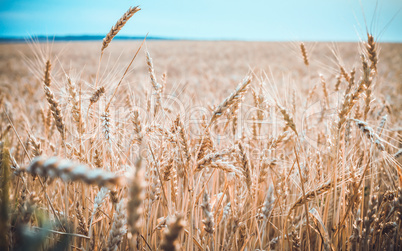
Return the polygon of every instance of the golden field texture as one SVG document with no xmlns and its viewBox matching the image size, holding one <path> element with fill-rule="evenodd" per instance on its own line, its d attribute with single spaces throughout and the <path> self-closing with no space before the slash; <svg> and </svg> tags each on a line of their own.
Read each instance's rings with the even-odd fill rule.
<svg viewBox="0 0 402 251">
<path fill-rule="evenodd" d="M 0 250 L 294 250 L 402 250 L 402 187 L 401 152 L 402 44 L 381 44 L 368 34 L 360 43 L 305 43 L 162 41 L 141 41 L 112 41 L 114 36 L 137 10 L 132 8 L 112 29 L 103 42 L 0 44 L 0 162 Z"/>
</svg>

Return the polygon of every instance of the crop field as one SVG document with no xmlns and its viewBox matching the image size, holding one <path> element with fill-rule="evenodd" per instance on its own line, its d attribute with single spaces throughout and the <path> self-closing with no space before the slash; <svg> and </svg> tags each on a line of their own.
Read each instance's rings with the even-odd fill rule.
<svg viewBox="0 0 402 251">
<path fill-rule="evenodd" d="M 102 41 L 78 42 L 50 42 L 4 43 L 0 47 L 0 250 L 402 250 L 402 44 L 381 43 L 374 34 L 361 34 L 361 43 L 199 41 L 111 40 L 135 12 L 135 8 L 129 10 Z"/>
</svg>

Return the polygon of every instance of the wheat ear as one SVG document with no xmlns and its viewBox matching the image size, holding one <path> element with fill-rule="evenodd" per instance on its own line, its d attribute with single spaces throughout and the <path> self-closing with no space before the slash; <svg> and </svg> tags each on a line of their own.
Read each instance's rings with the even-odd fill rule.
<svg viewBox="0 0 402 251">
<path fill-rule="evenodd" d="M 201 171 L 204 167 L 209 165 L 213 162 L 217 160 L 229 155 L 233 152 L 233 149 L 226 149 L 221 152 L 210 153 L 198 161 L 195 169 L 194 172 Z"/>
<path fill-rule="evenodd" d="M 44 84 L 48 87 L 50 87 L 51 81 L 50 73 L 51 69 L 51 64 L 49 59 L 48 61 L 47 59 L 46 64 L 44 75 L 44 80 L 43 78 Z"/>
<path fill-rule="evenodd" d="M 324 193 L 332 188 L 332 182 L 330 181 L 327 182 L 319 186 L 315 189 L 308 192 L 306 192 L 305 197 L 302 195 L 296 200 L 290 208 L 289 213 L 296 208 L 302 205 L 307 201 L 309 201 L 320 195 Z M 337 180 L 340 181 L 340 179 Z"/>
<path fill-rule="evenodd" d="M 127 231 L 125 227 L 124 227 L 126 222 L 124 206 L 124 200 L 122 200 L 116 205 L 116 210 L 114 214 L 114 218 L 112 228 L 109 235 L 108 242 L 108 250 L 111 251 L 116 251 L 122 240 L 123 236 L 126 232 Z"/>
<path fill-rule="evenodd" d="M 142 10 L 137 6 L 135 7 L 130 7 L 128 11 L 125 13 L 123 15 L 111 29 L 104 39 L 103 40 L 101 51 L 103 54 L 103 51 L 107 48 L 109 44 L 112 40 L 118 33 L 123 27 L 126 23 L 134 14 L 140 10 Z"/>
<path fill-rule="evenodd" d="M 305 46 L 303 42 L 301 43 L 300 44 L 300 48 L 303 58 L 304 64 L 307 66 L 309 66 L 309 63 L 307 51 Z"/>
<path fill-rule="evenodd" d="M 230 96 L 225 99 L 215 110 L 212 117 L 211 118 L 208 127 L 211 126 L 214 121 L 223 114 L 224 111 L 231 108 L 232 107 L 237 105 L 243 98 L 252 79 L 249 75 L 243 81 L 243 82 L 238 85 L 235 91 L 230 94 Z"/>
<path fill-rule="evenodd" d="M 160 250 L 171 251 L 180 250 L 180 246 L 177 242 L 180 232 L 181 232 L 185 225 L 183 221 L 181 216 L 177 216 L 179 217 L 174 217 L 169 220 L 169 227 L 165 229 L 163 239 L 160 248 L 162 249 Z"/>
<path fill-rule="evenodd" d="M 240 161 L 241 166 L 243 175 L 245 179 L 246 184 L 249 191 L 251 191 L 252 182 L 251 177 L 251 173 L 249 159 L 246 153 L 244 148 L 240 142 L 238 144 L 239 149 Z"/>
<path fill-rule="evenodd" d="M 278 102 L 277 106 L 282 114 L 287 126 L 289 126 L 295 133 L 298 137 L 298 135 L 297 131 L 296 126 L 293 119 L 289 113 L 286 108 L 282 107 Z"/>
<path fill-rule="evenodd" d="M 274 194 L 274 189 L 272 184 L 270 184 L 262 207 L 260 217 L 261 215 L 264 220 L 268 220 L 270 217 L 272 210 L 274 206 L 275 199 Z"/>
<path fill-rule="evenodd" d="M 102 85 L 102 87 L 98 88 L 92 95 L 90 99 L 90 101 L 91 105 L 97 102 L 101 96 L 105 93 L 105 89 Z"/>
<path fill-rule="evenodd" d="M 214 219 L 213 214 L 211 211 L 211 206 L 209 197 L 208 193 L 204 192 L 203 201 L 201 205 L 201 209 L 202 208 L 205 215 L 205 217 L 202 221 L 204 225 L 204 229 L 207 233 L 212 234 L 213 234 L 215 230 L 214 225 Z"/>
<path fill-rule="evenodd" d="M 134 171 L 134 176 L 132 179 L 131 184 L 129 189 L 130 199 L 128 202 L 127 207 L 128 217 L 127 222 L 130 229 L 132 236 L 139 232 L 141 225 L 140 227 L 139 221 L 143 211 L 142 206 L 145 197 L 144 192 L 144 187 L 145 187 L 143 170 L 139 169 Z M 140 167 L 140 165 L 136 165 Z"/>
<path fill-rule="evenodd" d="M 0 140 L 4 138 L 8 133 L 11 129 L 12 128 L 11 124 L 8 124 L 7 126 L 0 135 Z"/>
<path fill-rule="evenodd" d="M 81 181 L 87 184 L 95 184 L 101 186 L 114 186 L 112 185 L 122 186 L 126 184 L 126 178 L 122 176 L 115 175 L 114 173 L 108 172 L 101 169 L 91 169 L 85 165 L 72 162 L 73 161 L 60 159 L 57 157 L 52 157 L 48 158 L 41 156 L 34 159 L 26 169 L 21 169 L 17 171 L 25 171 L 32 174 L 36 174 L 42 176 L 48 176 L 51 178 L 60 178 L 65 181 Z"/>
<path fill-rule="evenodd" d="M 187 164 L 191 157 L 191 154 L 188 145 L 188 141 L 184 127 L 183 123 L 180 122 L 182 121 L 179 121 L 180 125 L 178 128 L 179 134 L 179 142 L 182 148 L 184 155 L 185 164 Z"/>
<path fill-rule="evenodd" d="M 369 58 L 371 62 L 370 68 L 377 72 L 377 65 L 378 61 L 377 54 L 377 44 L 374 40 L 374 37 L 370 34 L 368 32 L 367 37 L 368 35 L 368 40 L 366 46 L 367 51 Z"/>
<path fill-rule="evenodd" d="M 28 145 L 30 146 L 33 156 L 36 157 L 42 155 L 41 142 L 37 140 L 34 136 L 29 133 L 28 134 Z"/>
<path fill-rule="evenodd" d="M 356 122 L 356 124 L 363 133 L 369 138 L 372 143 L 376 145 L 376 146 L 380 151 L 384 151 L 385 149 L 384 145 L 383 145 L 379 136 L 375 133 L 374 129 L 369 126 L 368 125 L 366 122 L 359 120 L 355 119 L 351 119 Z"/>
<path fill-rule="evenodd" d="M 75 211 L 76 209 L 76 215 L 78 222 L 78 232 L 79 234 L 88 235 L 88 229 L 87 224 L 84 217 L 82 210 L 82 208 L 77 200 Z"/>
<path fill-rule="evenodd" d="M 370 83 L 371 79 L 369 76 L 367 69 L 367 64 L 363 57 L 363 64 L 364 76 L 362 80 L 360 80 L 359 84 L 354 92 L 355 93 L 349 93 L 345 95 L 344 101 L 341 108 L 338 113 L 339 120 L 337 126 L 339 130 L 347 119 L 347 117 L 356 103 L 359 99 L 363 91 L 367 90 L 367 85 Z"/>
<path fill-rule="evenodd" d="M 83 123 L 83 121 L 81 121 L 81 111 L 79 102 L 77 94 L 76 86 L 75 84 L 68 75 L 66 75 L 67 79 L 68 89 L 68 91 L 70 95 L 72 107 L 72 116 L 75 123 L 80 124 L 80 120 L 81 122 L 81 127 L 83 128 L 85 127 Z"/>
<path fill-rule="evenodd" d="M 65 139 L 65 125 L 63 121 L 63 116 L 59 107 L 59 103 L 55 98 L 53 93 L 47 85 L 44 85 L 44 88 L 45 94 L 51 110 L 52 112 L 53 118 L 54 116 L 56 126 L 61 135 L 63 142 Z"/>
<path fill-rule="evenodd" d="M 95 237 L 93 233 L 94 233 L 94 230 L 92 229 L 93 221 L 98 209 L 101 207 L 104 201 L 108 195 L 108 189 L 104 187 L 102 187 L 98 192 L 94 199 L 93 208 L 91 216 L 89 223 L 89 231 L 88 229 L 89 234 L 89 238 L 93 241 L 95 241 L 94 238 L 90 238 L 93 237 Z M 87 250 L 90 243 L 91 242 L 87 242 Z M 94 249 L 89 249 L 92 250 Z"/>
<path fill-rule="evenodd" d="M 146 61 L 148 66 L 149 76 L 150 74 L 151 83 L 153 87 L 153 94 L 155 97 L 155 101 L 154 114 L 155 116 L 160 107 L 161 103 L 162 85 L 158 83 L 156 77 L 155 73 L 152 59 L 148 51 L 146 51 Z"/>
</svg>

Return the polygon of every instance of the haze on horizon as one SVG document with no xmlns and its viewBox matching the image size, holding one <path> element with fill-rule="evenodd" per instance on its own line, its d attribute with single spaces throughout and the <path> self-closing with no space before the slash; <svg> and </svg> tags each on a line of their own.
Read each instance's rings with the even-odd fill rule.
<svg viewBox="0 0 402 251">
<path fill-rule="evenodd" d="M 312 0 L 300 1 L 296 0 L 278 1 L 257 0 L 243 1 L 205 0 L 193 1 L 179 0 L 165 1 L 161 0 L 147 1 L 130 1 L 126 0 L 114 1 L 101 0 L 95 1 L 61 0 L 57 1 L 45 0 L 0 0 L 0 37 L 58 36 L 73 35 L 105 35 L 113 25 L 130 6 L 140 5 L 142 10 L 136 14 L 121 31 L 118 35 L 129 36 L 143 36 L 149 32 L 149 36 L 158 37 L 186 39 L 215 40 L 293 41 L 357 41 L 361 38 L 365 40 L 366 28 L 364 17 L 366 18 L 368 29 L 383 42 L 402 42 L 402 1 L 398 0 L 379 1 L 375 0 L 328 0 L 324 1 Z"/>
</svg>

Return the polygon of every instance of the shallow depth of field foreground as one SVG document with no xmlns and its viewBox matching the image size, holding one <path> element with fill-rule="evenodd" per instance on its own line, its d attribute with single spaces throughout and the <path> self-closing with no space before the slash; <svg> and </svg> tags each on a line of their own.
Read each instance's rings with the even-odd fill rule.
<svg viewBox="0 0 402 251">
<path fill-rule="evenodd" d="M 402 44 L 381 44 L 375 34 L 363 34 L 361 43 L 299 43 L 163 41 L 116 41 L 112 39 L 137 10 L 130 9 L 116 24 L 102 42 L 0 44 L 0 250 L 368 250 L 402 250 L 402 112 Z"/>
</svg>

